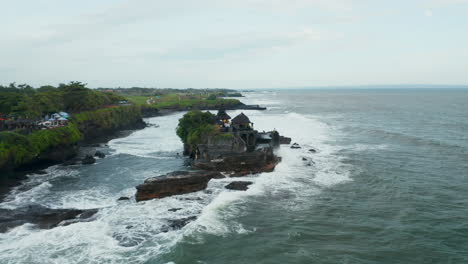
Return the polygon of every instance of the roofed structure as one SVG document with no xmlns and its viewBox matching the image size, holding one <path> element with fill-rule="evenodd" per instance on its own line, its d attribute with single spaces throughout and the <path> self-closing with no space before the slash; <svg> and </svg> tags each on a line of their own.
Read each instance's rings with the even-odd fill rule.
<svg viewBox="0 0 468 264">
<path fill-rule="evenodd" d="M 220 109 L 222 110 L 219 110 L 216 116 L 217 120 L 226 120 L 226 121 L 232 118 L 225 112 L 227 111 Z"/>
<path fill-rule="evenodd" d="M 248 124 L 252 123 L 247 116 L 243 113 L 240 114 L 236 116 L 236 117 L 231 120 L 232 124 Z"/>
</svg>

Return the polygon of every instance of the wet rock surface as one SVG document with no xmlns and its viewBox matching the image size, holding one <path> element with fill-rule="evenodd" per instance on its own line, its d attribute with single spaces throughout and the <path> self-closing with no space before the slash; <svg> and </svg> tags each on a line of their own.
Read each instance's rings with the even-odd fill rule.
<svg viewBox="0 0 468 264">
<path fill-rule="evenodd" d="M 94 156 L 103 159 L 101 158 L 105 158 L 106 154 L 101 151 L 96 151 L 94 155 Z"/>
<path fill-rule="evenodd" d="M 292 144 L 290 148 L 293 149 L 300 149 L 301 147 L 298 143 L 294 143 L 293 146 Z"/>
<path fill-rule="evenodd" d="M 225 186 L 226 189 L 234 190 L 245 191 L 247 190 L 249 185 L 253 184 L 253 182 L 247 181 L 234 181 Z"/>
<path fill-rule="evenodd" d="M 281 159 L 273 154 L 273 150 L 270 148 L 265 149 L 260 149 L 252 152 L 238 153 L 226 155 L 219 159 L 207 160 L 194 160 L 192 163 L 192 167 L 199 169 L 229 173 L 231 177 L 242 176 L 250 174 L 254 174 L 264 172 L 269 172 L 273 171 L 276 165 Z"/>
<path fill-rule="evenodd" d="M 82 160 L 82 164 L 86 164 L 85 165 L 89 164 L 93 164 L 97 161 L 96 160 L 93 156 L 89 155 L 86 155 Z"/>
<path fill-rule="evenodd" d="M 168 220 L 168 225 L 161 228 L 162 233 L 163 232 L 167 232 L 173 230 L 177 230 L 182 228 L 191 222 L 196 220 L 197 218 L 197 216 L 192 216 L 188 217 L 179 219 L 174 219 Z"/>
<path fill-rule="evenodd" d="M 175 171 L 177 172 L 172 172 L 165 175 L 147 179 L 144 183 L 139 185 L 136 187 L 137 191 L 135 196 L 137 202 L 157 198 L 161 198 L 169 196 L 182 194 L 199 191 L 205 189 L 210 179 L 215 178 L 220 178 L 224 177 L 220 172 L 201 171 Z"/>
<path fill-rule="evenodd" d="M 53 228 L 59 226 L 63 226 L 79 222 L 91 221 L 98 210 L 94 209 L 80 210 L 82 209 L 53 209 L 38 205 L 31 205 L 29 206 L 17 209 L 0 209 L 0 232 L 5 232 L 12 228 L 28 223 L 35 224 L 38 228 L 45 229 Z"/>
<path fill-rule="evenodd" d="M 279 139 L 279 143 L 282 144 L 290 144 L 291 142 L 291 138 L 283 136 L 280 136 Z"/>
</svg>

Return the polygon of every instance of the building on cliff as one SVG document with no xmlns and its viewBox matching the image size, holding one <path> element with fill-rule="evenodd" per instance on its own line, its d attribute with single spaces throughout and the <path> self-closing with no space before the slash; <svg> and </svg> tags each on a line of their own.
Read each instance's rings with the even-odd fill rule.
<svg viewBox="0 0 468 264">
<path fill-rule="evenodd" d="M 256 146 L 256 141 L 258 132 L 257 131 L 253 129 L 253 124 L 250 120 L 244 113 L 240 113 L 240 114 L 233 118 L 231 122 L 233 133 L 237 134 L 246 144 L 247 150 L 250 151 L 254 150 Z"/>
<path fill-rule="evenodd" d="M 268 145 L 272 146 L 276 145 L 275 137 L 272 136 L 275 132 L 260 133 L 256 130 L 253 129 L 253 122 L 243 113 L 241 113 L 235 117 L 230 121 L 231 117 L 227 114 L 225 110 L 219 110 L 215 119 L 216 123 L 219 127 L 219 131 L 227 135 L 231 135 L 221 139 L 219 138 L 207 139 L 206 143 L 198 145 L 197 156 L 201 158 L 215 158 L 227 153 L 232 152 L 236 153 L 249 152 L 256 150 L 258 148 L 262 148 Z"/>
<path fill-rule="evenodd" d="M 201 143 L 196 145 L 193 155 L 192 167 L 205 170 L 214 171 L 228 171 L 233 175 L 241 175 L 269 171 L 271 172 L 280 159 L 274 155 L 274 149 L 280 145 L 280 134 L 275 130 L 267 132 L 260 132 L 253 129 L 253 123 L 244 113 L 240 113 L 229 122 L 230 117 L 224 110 L 220 110 L 216 116 L 215 122 L 219 127 L 219 133 L 205 134 Z"/>
</svg>

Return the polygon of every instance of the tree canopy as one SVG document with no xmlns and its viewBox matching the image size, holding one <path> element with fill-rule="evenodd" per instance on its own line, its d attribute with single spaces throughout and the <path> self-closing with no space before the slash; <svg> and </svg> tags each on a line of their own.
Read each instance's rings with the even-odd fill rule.
<svg viewBox="0 0 468 264">
<path fill-rule="evenodd" d="M 181 138 L 182 142 L 189 145 L 193 147 L 197 144 L 201 144 L 202 139 L 203 134 L 208 134 L 216 132 L 216 128 L 214 124 L 215 120 L 215 116 L 209 112 L 204 112 L 198 110 L 187 112 L 179 121 L 176 133 Z"/>
<path fill-rule="evenodd" d="M 41 116 L 45 114 L 59 111 L 76 112 L 96 109 L 103 105 L 109 105 L 121 100 L 126 100 L 122 96 L 111 93 L 106 93 L 86 88 L 86 84 L 79 82 L 71 82 L 68 84 L 61 84 L 57 87 L 48 85 L 35 89 L 29 85 L 23 84 L 17 85 L 13 83 L 8 86 L 0 86 L 0 113 L 8 115 L 27 117 L 31 118 Z"/>
</svg>

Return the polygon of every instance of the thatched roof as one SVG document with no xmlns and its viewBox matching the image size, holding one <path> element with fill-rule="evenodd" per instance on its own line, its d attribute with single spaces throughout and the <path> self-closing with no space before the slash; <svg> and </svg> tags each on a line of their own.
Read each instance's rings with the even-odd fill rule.
<svg viewBox="0 0 468 264">
<path fill-rule="evenodd" d="M 234 124 L 240 124 L 251 123 L 251 122 L 247 116 L 244 114 L 242 113 L 238 115 L 234 118 L 233 118 L 231 122 Z"/>
<path fill-rule="evenodd" d="M 219 120 L 228 120 L 232 118 L 224 111 L 226 110 L 219 110 L 216 117 Z"/>
</svg>

